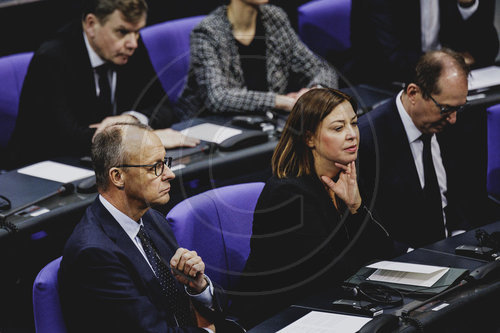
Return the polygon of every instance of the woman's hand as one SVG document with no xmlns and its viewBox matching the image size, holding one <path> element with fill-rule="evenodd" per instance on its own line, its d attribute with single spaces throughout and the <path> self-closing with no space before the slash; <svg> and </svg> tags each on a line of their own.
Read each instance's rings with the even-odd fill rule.
<svg viewBox="0 0 500 333">
<path fill-rule="evenodd" d="M 337 197 L 344 201 L 351 213 L 355 214 L 361 205 L 361 198 L 357 182 L 357 179 L 355 163 L 354 161 L 347 165 L 343 165 L 338 163 L 335 163 L 336 166 L 341 169 L 339 177 L 336 183 L 330 178 L 325 176 L 321 176 L 321 180 L 327 185 L 329 189 L 335 193 Z"/>
</svg>

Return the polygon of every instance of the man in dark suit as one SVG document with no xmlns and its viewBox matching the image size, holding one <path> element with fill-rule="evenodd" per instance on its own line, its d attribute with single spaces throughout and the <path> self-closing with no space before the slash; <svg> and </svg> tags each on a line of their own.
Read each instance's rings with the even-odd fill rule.
<svg viewBox="0 0 500 333">
<path fill-rule="evenodd" d="M 135 123 L 118 123 L 109 126 L 96 136 L 92 148 L 92 156 L 100 195 L 88 209 L 68 240 L 65 247 L 59 273 L 60 298 L 64 316 L 69 332 L 205 332 L 198 327 L 210 329 L 212 333 L 218 325 L 226 323 L 222 315 L 222 294 L 204 274 L 205 265 L 196 252 L 178 247 L 175 237 L 164 216 L 149 207 L 156 205 L 165 205 L 169 200 L 170 182 L 175 176 L 169 167 L 170 159 L 165 156 L 165 150 L 161 141 L 148 126 Z M 226 326 L 222 331 L 228 331 Z"/>
<path fill-rule="evenodd" d="M 481 222 L 476 215 L 479 210 L 483 215 L 487 191 L 475 193 L 469 185 L 478 181 L 478 175 L 473 170 L 473 164 L 478 163 L 470 152 L 464 151 L 461 143 L 471 139 L 460 133 L 455 133 L 449 125 L 457 123 L 457 112 L 462 110 L 465 103 L 468 90 L 468 68 L 461 55 L 450 50 L 445 49 L 438 51 L 431 51 L 423 55 L 417 64 L 415 79 L 392 100 L 371 111 L 360 118 L 360 138 L 359 161 L 360 178 L 364 181 L 373 200 L 370 204 L 379 214 L 379 220 L 386 228 L 392 238 L 412 248 L 420 247 L 467 229 Z"/>
<path fill-rule="evenodd" d="M 351 81 L 378 84 L 383 84 L 397 81 L 406 83 L 411 79 L 417 60 L 425 52 L 446 47 L 454 50 L 465 56 L 467 64 L 477 68 L 492 65 L 497 57 L 499 46 L 497 31 L 494 25 L 495 0 L 404 0 L 353 0 L 351 18 L 351 37 L 353 60 L 346 68 L 346 75 Z"/>
<path fill-rule="evenodd" d="M 10 153 L 10 167 L 17 167 L 24 164 L 54 157 L 71 155 L 80 156 L 88 154 L 93 136 L 111 123 L 118 121 L 139 121 L 158 129 L 157 133 L 166 146 L 172 147 L 185 145 L 190 146 L 196 145 L 198 141 L 166 128 L 176 120 L 169 104 L 168 99 L 156 75 L 145 47 L 139 37 L 139 32 L 146 24 L 147 5 L 144 0 L 86 0 L 81 19 L 66 26 L 37 50 L 30 64 L 23 86 L 16 126 L 8 148 Z"/>
</svg>

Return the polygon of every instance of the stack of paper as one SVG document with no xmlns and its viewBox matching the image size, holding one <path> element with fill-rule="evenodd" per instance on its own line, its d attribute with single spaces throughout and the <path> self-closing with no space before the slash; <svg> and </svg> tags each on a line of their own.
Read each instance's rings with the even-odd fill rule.
<svg viewBox="0 0 500 333">
<path fill-rule="evenodd" d="M 381 261 L 366 267 L 376 269 L 376 271 L 367 278 L 367 280 L 392 283 L 409 285 L 427 287 L 431 287 L 442 277 L 449 271 L 449 268 L 436 266 L 387 261 Z"/>
<path fill-rule="evenodd" d="M 363 326 L 373 318 L 344 315 L 340 314 L 311 311 L 311 312 L 287 326 L 279 331 L 277 333 L 355 333 Z"/>
</svg>

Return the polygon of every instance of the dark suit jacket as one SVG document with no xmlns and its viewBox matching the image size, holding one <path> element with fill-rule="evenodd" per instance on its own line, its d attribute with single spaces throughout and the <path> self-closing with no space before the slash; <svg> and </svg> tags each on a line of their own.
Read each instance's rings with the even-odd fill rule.
<svg viewBox="0 0 500 333">
<path fill-rule="evenodd" d="M 21 94 L 18 118 L 9 146 L 11 167 L 17 167 L 23 164 L 63 155 L 81 156 L 89 153 L 92 136 L 95 130 L 87 128 L 90 124 L 100 122 L 107 116 L 97 98 L 94 76 L 84 41 L 81 22 L 77 21 L 66 26 L 50 40 L 42 44 L 35 54 L 28 69 Z M 117 82 L 115 98 L 117 114 L 132 110 L 141 112 L 150 117 L 150 125 L 155 128 L 168 127 L 174 121 L 167 97 L 157 78 L 143 43 L 139 40 L 139 46 L 127 64 L 117 68 Z"/>
<path fill-rule="evenodd" d="M 365 82 L 376 83 L 396 81 L 405 82 L 412 78 L 415 65 L 421 54 L 421 27 L 420 0 L 353 0 L 351 16 L 351 37 L 353 60 L 346 68 L 348 78 L 357 82 Z M 470 18 L 464 21 L 458 9 L 456 0 L 439 0 L 440 14 L 440 23 L 439 40 L 442 46 L 448 47 L 457 51 L 468 51 L 475 59 L 477 68 L 493 64 L 498 53 L 499 43 L 497 32 L 494 24 L 495 0 L 480 0 L 478 9 Z"/>
<path fill-rule="evenodd" d="M 359 120 L 360 124 L 359 173 L 362 180 L 374 201 L 375 208 L 382 224 L 386 227 L 393 238 L 414 248 L 424 245 L 423 241 L 426 231 L 420 227 L 427 215 L 423 194 L 415 164 L 405 130 L 394 99 L 365 114 Z M 447 191 L 446 195 L 448 204 L 445 209 L 448 231 L 469 229 L 472 223 L 469 219 L 467 210 L 469 198 L 474 197 L 473 193 L 467 192 L 467 177 L 461 168 L 465 164 L 459 161 L 459 155 L 465 154 L 454 148 L 461 145 L 455 139 L 458 134 L 453 132 L 450 126 L 437 136 L 440 147 L 442 160 L 447 176 Z M 478 207 L 470 207 L 473 211 Z"/>
<path fill-rule="evenodd" d="M 130 238 L 98 199 L 88 208 L 80 223 L 76 226 L 65 247 L 59 273 L 59 280 L 61 304 L 69 332 L 189 332 L 207 332 L 197 328 L 179 328 L 171 324 L 175 321 L 168 309 L 166 298 L 162 293 L 160 285 L 145 259 Z M 158 248 L 159 253 L 168 263 L 178 247 L 176 240 L 164 217 L 159 213 L 150 209 L 143 217 L 143 222 L 147 231 Z M 222 309 L 223 299 L 217 287 L 214 299 L 214 310 L 210 311 L 206 308 L 204 313 L 213 313 L 215 320 Z M 183 288 L 179 283 L 179 287 L 184 292 Z"/>
<path fill-rule="evenodd" d="M 242 275 L 240 286 L 242 291 L 256 294 L 235 299 L 231 310 L 245 327 L 251 327 L 297 300 L 320 290 L 340 285 L 344 279 L 355 273 L 365 262 L 390 256 L 392 243 L 381 228 L 368 217 L 364 209 L 360 209 L 359 213 L 352 215 L 343 206 L 338 212 L 317 174 L 295 178 L 279 179 L 273 176 L 268 180 L 258 200 L 254 214 L 253 231 L 250 245 L 251 251 L 243 273 L 260 273 L 256 275 Z"/>
</svg>

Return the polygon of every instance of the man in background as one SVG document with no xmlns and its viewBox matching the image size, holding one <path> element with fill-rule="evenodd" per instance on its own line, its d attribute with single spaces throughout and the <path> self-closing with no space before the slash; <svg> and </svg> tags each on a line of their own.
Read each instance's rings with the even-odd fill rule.
<svg viewBox="0 0 500 333">
<path fill-rule="evenodd" d="M 359 163 L 360 176 L 373 200 L 372 204 L 380 217 L 380 221 L 386 228 L 392 238 L 402 243 L 404 249 L 424 246 L 478 225 L 494 221 L 482 218 L 488 210 L 486 187 L 479 189 L 475 186 L 481 178 L 474 166 L 478 164 L 475 153 L 478 147 L 469 152 L 467 142 L 475 139 L 462 132 L 454 131 L 458 113 L 464 110 L 468 89 L 468 67 L 460 54 L 447 49 L 431 51 L 423 55 L 416 66 L 414 79 L 394 98 L 359 118 L 360 136 Z"/>
<path fill-rule="evenodd" d="M 389 84 L 395 81 L 405 83 L 413 78 L 413 71 L 420 56 L 427 51 L 438 50 L 444 47 L 452 49 L 464 56 L 466 63 L 473 68 L 492 65 L 497 57 L 499 46 L 498 34 L 494 25 L 495 0 L 353 0 L 351 18 L 351 38 L 353 57 L 352 61 L 347 67 L 345 73 L 348 79 L 356 83 Z"/>
<path fill-rule="evenodd" d="M 164 91 L 156 75 L 144 45 L 139 38 L 139 31 L 146 25 L 147 5 L 144 0 L 85 0 L 81 19 L 67 25 L 37 50 L 30 64 L 21 94 L 18 118 L 14 132 L 8 147 L 10 168 L 17 167 L 28 163 L 60 156 L 79 156 L 88 155 L 93 137 L 109 124 L 120 121 L 137 121 L 152 126 L 166 147 L 193 146 L 199 142 L 168 128 L 176 120 Z"/>
</svg>

